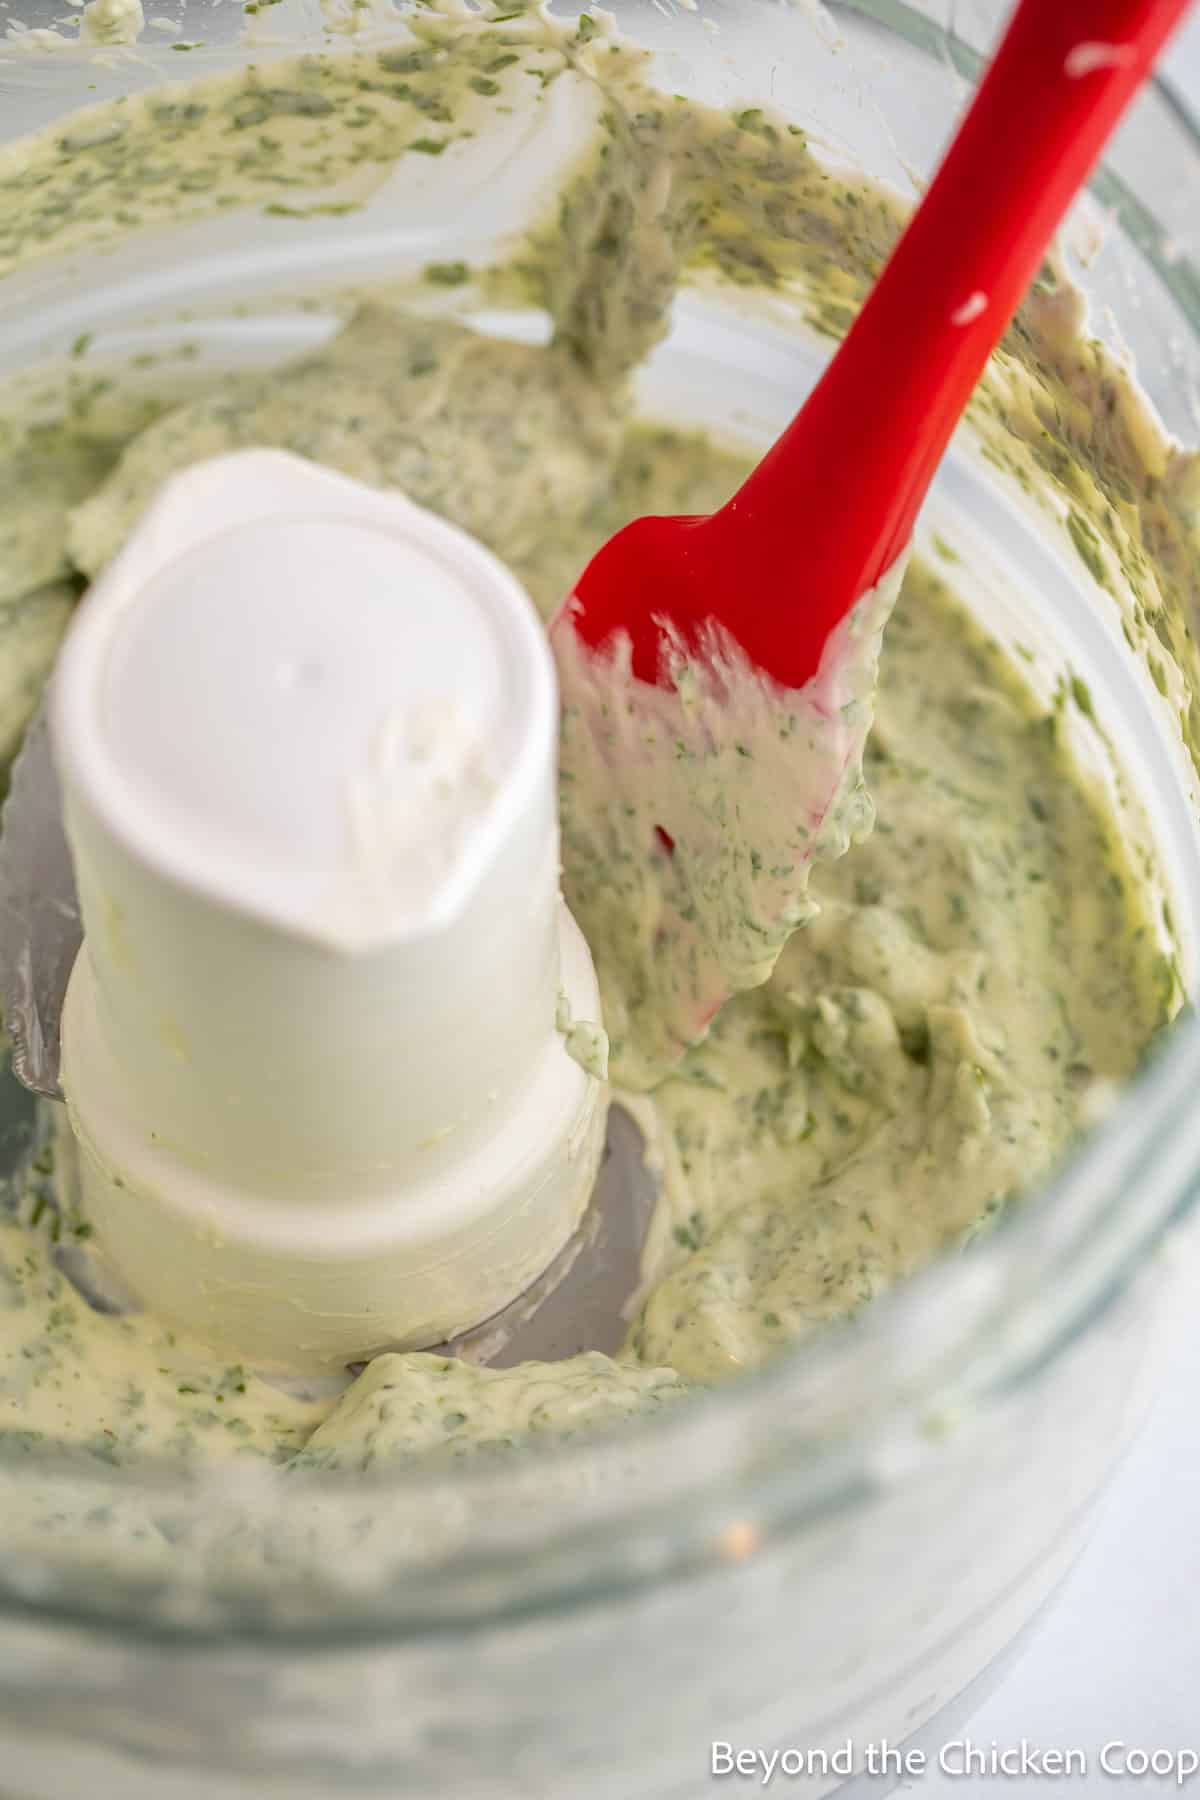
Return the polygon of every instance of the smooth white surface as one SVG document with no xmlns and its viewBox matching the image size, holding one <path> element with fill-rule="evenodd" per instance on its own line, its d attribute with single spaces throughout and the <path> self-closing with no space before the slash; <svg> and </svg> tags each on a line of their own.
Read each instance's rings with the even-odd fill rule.
<svg viewBox="0 0 1200 1800">
<path fill-rule="evenodd" d="M 63 1009 L 62 1075 L 89 1218 L 112 1264 L 145 1306 L 239 1358 L 302 1372 L 392 1348 L 426 1348 L 490 1317 L 523 1292 L 565 1244 L 584 1211 L 602 1146 L 606 1089 L 571 1060 L 555 1024 L 561 991 L 578 1021 L 600 1018 L 591 957 L 560 900 L 555 765 L 557 698 L 548 645 L 529 598 L 491 553 L 423 509 L 276 451 L 247 451 L 206 462 L 172 479 L 79 609 L 54 678 L 50 720 L 85 931 Z"/>
<path fill-rule="evenodd" d="M 450 922 L 497 853 L 502 837 L 536 801 L 554 756 L 557 708 L 549 654 L 531 602 L 506 567 L 467 534 L 396 493 L 386 495 L 285 453 L 255 449 L 217 457 L 170 480 L 130 541 L 93 585 L 68 637 L 54 683 L 52 721 L 57 759 L 76 803 L 150 871 L 219 905 L 340 949 L 361 950 Z"/>
<path fill-rule="evenodd" d="M 1169 1779 L 1106 1777 L 1099 1769 L 1100 1751 L 1112 1739 L 1153 1749 L 1200 1748 L 1200 1263 L 1184 1284 L 1191 1317 L 1182 1319 L 1163 1388 L 1105 1503 L 1096 1532 L 1061 1593 L 1037 1629 L 1025 1655 L 997 1692 L 952 1737 L 989 1745 L 1083 1748 L 1090 1775 L 1056 1783 L 1045 1775 L 949 1777 L 934 1770 L 901 1788 L 932 1800 L 981 1796 L 1026 1800 L 1060 1790 L 1090 1797 L 1113 1791 L 1157 1797 L 1180 1792 Z M 1200 1774 L 1181 1792 L 1200 1795 Z"/>
<path fill-rule="evenodd" d="M 1194 8 L 1181 24 L 1164 63 L 1165 73 L 1193 107 L 1200 106 L 1200 12 Z"/>
<path fill-rule="evenodd" d="M 441 800 L 477 811 L 486 807 L 496 775 L 483 762 L 511 732 L 502 679 L 503 647 L 452 568 L 414 541 L 339 519 L 274 518 L 223 533 L 181 557 L 143 590 L 102 671 L 97 709 L 114 761 L 158 833 L 175 833 L 205 871 L 224 863 L 239 883 L 256 874 L 264 884 L 327 883 L 332 869 L 354 874 L 361 851 L 348 804 L 355 788 L 371 775 L 391 776 L 396 826 L 397 901 L 419 918 L 435 903 L 443 871 L 452 866 Z"/>
</svg>

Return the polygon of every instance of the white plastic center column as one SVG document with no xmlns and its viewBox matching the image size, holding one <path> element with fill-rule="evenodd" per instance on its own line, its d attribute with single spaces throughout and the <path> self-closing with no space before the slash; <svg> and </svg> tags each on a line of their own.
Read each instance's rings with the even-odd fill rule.
<svg viewBox="0 0 1200 1800">
<path fill-rule="evenodd" d="M 577 1018 L 600 1017 L 590 956 L 559 896 L 555 760 L 557 705 L 551 658 L 528 597 L 490 553 L 433 514 L 280 453 L 252 451 L 218 459 L 173 479 L 79 610 L 56 675 L 50 716 L 86 930 L 63 1018 L 63 1086 L 80 1151 L 85 1209 L 103 1249 L 145 1305 L 244 1358 L 301 1371 L 395 1347 L 428 1346 L 490 1316 L 522 1291 L 570 1237 L 586 1204 L 601 1150 L 606 1090 L 568 1057 L 554 1022 L 561 991 Z"/>
</svg>

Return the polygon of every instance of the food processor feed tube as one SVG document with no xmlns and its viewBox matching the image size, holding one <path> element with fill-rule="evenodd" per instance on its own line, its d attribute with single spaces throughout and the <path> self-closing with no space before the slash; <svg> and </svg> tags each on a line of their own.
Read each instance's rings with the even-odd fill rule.
<svg viewBox="0 0 1200 1800">
<path fill-rule="evenodd" d="M 599 1019 L 591 957 L 559 895 L 555 762 L 557 702 L 549 650 L 526 594 L 487 550 L 431 513 L 282 453 L 246 450 L 173 478 L 81 607 L 55 676 L 50 719 L 86 931 L 63 1011 L 63 1085 L 79 1150 L 84 1206 L 101 1247 L 144 1305 L 241 1357 L 296 1372 L 343 1363 L 387 1347 L 428 1347 L 495 1313 L 523 1291 L 570 1237 L 586 1205 L 602 1147 L 607 1088 L 569 1057 L 555 1018 Z"/>
</svg>

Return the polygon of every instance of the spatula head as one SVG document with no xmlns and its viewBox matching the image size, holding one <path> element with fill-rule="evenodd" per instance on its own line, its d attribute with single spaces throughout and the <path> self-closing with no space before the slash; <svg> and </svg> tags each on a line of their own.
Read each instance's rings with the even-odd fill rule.
<svg viewBox="0 0 1200 1800">
<path fill-rule="evenodd" d="M 564 895 L 588 940 L 598 973 L 614 1083 L 635 1090 L 651 1089 L 670 1073 L 730 996 L 766 981 L 787 939 L 815 910 L 806 890 L 814 863 L 840 855 L 870 828 L 873 813 L 862 780 L 862 757 L 873 714 L 880 642 L 903 572 L 898 564 L 840 623 L 826 642 L 816 674 L 797 688 L 784 688 L 755 664 L 729 634 L 708 624 L 689 642 L 666 623 L 654 682 L 639 677 L 634 646 L 622 632 L 596 650 L 579 634 L 575 609 L 566 607 L 551 627 L 564 711 L 560 745 L 560 805 Z"/>
</svg>

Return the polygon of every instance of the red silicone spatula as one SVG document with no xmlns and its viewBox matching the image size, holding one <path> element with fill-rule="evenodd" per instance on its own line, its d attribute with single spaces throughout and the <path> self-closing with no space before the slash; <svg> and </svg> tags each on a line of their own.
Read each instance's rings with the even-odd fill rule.
<svg viewBox="0 0 1200 1800">
<path fill-rule="evenodd" d="M 899 563 L 933 474 L 984 366 L 1038 268 L 1052 234 L 1188 0 L 1020 0 L 1000 49 L 939 171 L 840 349 L 796 418 L 729 503 L 710 517 L 641 518 L 617 534 L 595 555 L 551 628 L 565 705 L 561 760 L 564 890 L 596 954 L 618 1081 L 650 1087 L 675 1063 L 730 994 L 765 980 L 789 932 L 804 919 L 809 865 L 844 849 L 864 822 L 858 768 L 871 717 L 871 687 L 884 607 L 869 621 L 855 605 Z M 720 660 L 729 638 L 744 653 L 738 666 Z M 681 654 L 691 655 L 686 692 L 677 684 Z M 629 638 L 632 675 L 618 647 Z"/>
<path fill-rule="evenodd" d="M 634 671 L 645 681 L 659 678 L 659 619 L 669 619 L 687 639 L 701 621 L 718 620 L 758 665 L 786 687 L 798 687 L 815 672 L 829 632 L 904 549 L 930 481 L 982 369 L 1025 292 L 1065 211 L 1189 0 L 1020 0 L 1002 44 L 944 162 L 837 354 L 796 418 L 726 507 L 709 517 L 640 518 L 613 537 L 593 558 L 576 587 L 572 615 L 576 632 L 593 647 L 622 630 L 632 639 Z"/>
</svg>

